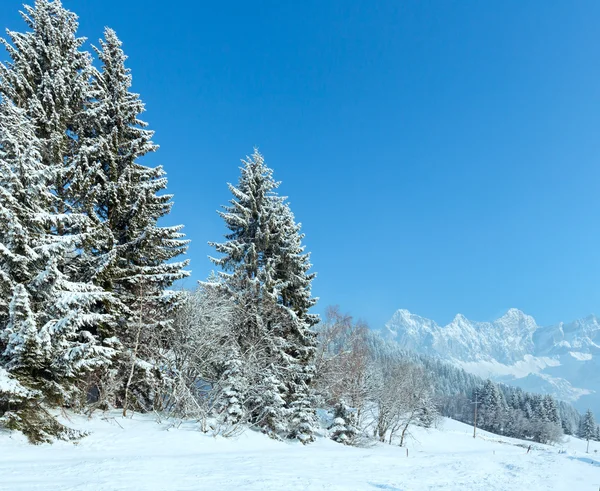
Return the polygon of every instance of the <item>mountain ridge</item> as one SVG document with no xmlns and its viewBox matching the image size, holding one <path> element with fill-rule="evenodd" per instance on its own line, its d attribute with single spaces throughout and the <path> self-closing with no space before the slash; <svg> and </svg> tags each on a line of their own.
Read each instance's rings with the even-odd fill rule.
<svg viewBox="0 0 600 491">
<path fill-rule="evenodd" d="M 600 319 L 594 314 L 573 321 L 544 326 L 538 325 L 533 316 L 513 307 L 493 321 L 473 321 L 458 313 L 449 323 L 441 326 L 434 321 L 403 309 L 397 310 L 382 330 L 385 338 L 396 342 L 404 348 L 420 353 L 444 359 L 474 374 L 542 393 L 549 393 L 561 399 L 571 402 L 581 410 L 591 407 L 600 413 Z"/>
</svg>

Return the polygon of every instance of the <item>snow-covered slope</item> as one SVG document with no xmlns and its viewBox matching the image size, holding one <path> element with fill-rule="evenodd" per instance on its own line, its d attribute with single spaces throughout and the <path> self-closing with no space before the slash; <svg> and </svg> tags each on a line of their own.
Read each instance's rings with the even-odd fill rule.
<svg viewBox="0 0 600 491">
<path fill-rule="evenodd" d="M 492 322 L 474 322 L 459 314 L 447 326 L 440 326 L 433 321 L 411 313 L 406 310 L 398 310 L 386 325 L 383 335 L 396 341 L 403 347 L 428 355 L 441 357 L 477 375 L 520 386 L 527 390 L 552 394 L 561 399 L 571 402 L 582 411 L 589 406 L 600 415 L 600 320 L 593 315 L 577 321 L 545 327 L 537 325 L 534 318 L 516 309 L 510 309 L 500 318 Z"/>
<path fill-rule="evenodd" d="M 410 491 L 427 490 L 470 491 L 596 490 L 600 484 L 600 458 L 592 451 L 597 444 L 593 441 L 590 454 L 585 454 L 585 442 L 568 438 L 563 444 L 551 447 L 537 444 L 527 453 L 529 443 L 480 432 L 473 440 L 471 427 L 446 419 L 440 429 L 417 429 L 408 444 L 408 458 L 405 449 L 380 443 L 364 449 L 347 447 L 324 438 L 306 447 L 298 443 L 276 442 L 263 435 L 248 431 L 235 439 L 215 438 L 201 434 L 193 423 L 187 423 L 172 429 L 168 423 L 158 424 L 149 416 L 134 415 L 133 419 L 123 419 L 115 412 L 104 420 L 97 417 L 91 420 L 72 415 L 70 425 L 92 433 L 76 443 L 58 442 L 52 445 L 31 446 L 20 436 L 0 432 L 0 490 L 20 491 L 51 490 L 133 490 L 205 490 L 209 491 L 256 490 L 395 490 Z"/>
</svg>

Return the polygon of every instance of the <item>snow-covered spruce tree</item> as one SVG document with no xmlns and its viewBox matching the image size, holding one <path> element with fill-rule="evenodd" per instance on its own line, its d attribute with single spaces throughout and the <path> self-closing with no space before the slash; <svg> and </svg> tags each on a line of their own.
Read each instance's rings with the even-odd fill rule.
<svg viewBox="0 0 600 491">
<path fill-rule="evenodd" d="M 47 212 L 57 197 L 48 190 L 48 168 L 42 163 L 34 126 L 24 110 L 17 108 L 9 101 L 3 100 L 0 107 L 0 217 L 5 225 L 0 232 L 0 287 L 4 298 L 11 299 L 7 310 L 3 307 L 0 311 L 0 362 L 27 390 L 19 391 L 18 403 L 12 401 L 9 427 L 22 429 L 33 441 L 46 440 L 54 433 L 64 434 L 64 429 L 40 406 L 41 402 L 75 403 L 77 376 L 94 365 L 106 363 L 111 351 L 98 346 L 95 339 L 83 328 L 93 323 L 92 318 L 106 320 L 87 311 L 87 307 L 95 309 L 102 299 L 99 293 L 76 283 L 44 283 L 44 289 L 38 282 L 50 265 L 56 263 L 56 259 L 73 252 L 73 243 L 51 233 L 63 219 Z M 0 401 L 0 412 L 9 409 Z"/>
<path fill-rule="evenodd" d="M 23 298 L 22 285 L 31 299 L 30 306 L 39 336 L 50 336 L 51 353 L 44 359 L 43 370 L 16 361 L 20 337 L 13 333 L 3 336 L 3 358 L 18 379 L 26 385 L 31 382 L 44 395 L 43 402 L 73 405 L 79 403 L 83 374 L 94 367 L 107 364 L 113 351 L 100 345 L 97 333 L 100 326 L 112 322 L 107 313 L 110 296 L 89 284 L 86 278 L 93 265 L 85 252 L 99 232 L 89 217 L 80 212 L 76 190 L 78 186 L 82 123 L 90 101 L 89 78 L 92 72 L 90 55 L 80 49 L 84 40 L 76 37 L 77 17 L 63 8 L 59 1 L 38 0 L 34 8 L 26 7 L 23 16 L 31 31 L 25 33 L 9 32 L 10 42 L 2 40 L 12 61 L 0 65 L 0 93 L 2 97 L 3 159 L 10 162 L 4 165 L 1 180 L 11 180 L 11 189 L 4 188 L 20 205 L 19 220 L 13 219 L 11 229 L 22 226 L 21 242 L 29 240 L 28 262 L 21 261 L 18 275 L 9 272 L 14 292 Z M 17 124 L 9 124 L 15 117 L 12 105 L 19 109 L 21 121 Z M 6 272 L 10 268 L 3 259 L 2 270 Z"/>
<path fill-rule="evenodd" d="M 335 441 L 343 444 L 350 445 L 354 444 L 359 433 L 356 422 L 356 415 L 354 411 L 341 400 L 334 408 L 333 419 L 332 425 L 329 428 L 330 434 L 330 438 Z"/>
<path fill-rule="evenodd" d="M 2 39 L 12 61 L 0 65 L 0 93 L 4 101 L 15 105 L 23 110 L 33 129 L 29 143 L 22 143 L 36 149 L 41 164 L 45 171 L 43 187 L 50 192 L 52 199 L 46 201 L 43 214 L 46 248 L 44 252 L 46 263 L 51 257 L 59 263 L 60 269 L 71 276 L 77 275 L 81 256 L 77 251 L 81 250 L 85 241 L 89 240 L 90 224 L 84 215 L 73 212 L 71 191 L 76 168 L 80 119 L 85 111 L 89 93 L 88 83 L 91 72 L 91 60 L 89 54 L 80 50 L 84 40 L 76 37 L 77 17 L 63 8 L 60 1 L 37 0 L 34 8 L 26 6 L 22 16 L 32 31 L 24 33 L 8 31 L 12 44 Z"/>
<path fill-rule="evenodd" d="M 497 385 L 490 380 L 487 380 L 479 393 L 479 397 L 481 405 L 478 411 L 479 425 L 483 428 L 487 430 L 498 434 L 502 434 L 506 411 L 506 402 L 503 395 L 500 391 Z"/>
<path fill-rule="evenodd" d="M 435 424 L 437 418 L 440 418 L 436 408 L 434 404 L 431 404 L 424 404 L 419 413 L 417 421 L 417 424 L 425 428 L 432 428 Z"/>
<path fill-rule="evenodd" d="M 295 223 L 295 218 L 288 204 L 282 203 L 280 213 L 283 224 L 280 240 L 279 259 L 276 263 L 275 274 L 277 285 L 275 289 L 280 303 L 285 309 L 289 318 L 283 323 L 285 329 L 281 337 L 287 341 L 285 352 L 293 361 L 288 384 L 290 419 L 289 437 L 305 441 L 312 441 L 314 428 L 316 421 L 312 392 L 310 388 L 315 375 L 314 359 L 316 351 L 316 334 L 312 329 L 319 321 L 319 316 L 310 313 L 310 308 L 315 305 L 316 299 L 311 296 L 311 284 L 316 275 L 309 272 L 311 266 L 309 254 L 305 253 L 305 247 L 301 244 L 305 234 L 300 233 L 301 225 Z"/>
<path fill-rule="evenodd" d="M 286 407 L 285 394 L 285 386 L 282 381 L 279 368 L 272 364 L 264 368 L 264 373 L 254 378 L 253 386 L 249 390 L 248 404 L 251 409 L 251 421 L 258 426 L 267 434 L 273 438 L 279 438 L 287 433 L 289 411 Z"/>
<path fill-rule="evenodd" d="M 38 330 L 38 325 L 31 307 L 31 299 L 25 287 L 34 275 L 40 258 L 36 250 L 44 231 L 39 216 L 45 212 L 44 203 L 50 197 L 46 190 L 44 169 L 40 164 L 33 128 L 25 114 L 5 99 L 0 105 L 0 221 L 4 224 L 0 229 L 0 425 L 24 431 L 33 440 L 43 440 L 43 422 L 49 423 L 44 412 L 39 409 L 42 395 L 39 391 L 26 387 L 6 369 L 18 371 L 21 379 L 31 387 L 35 381 L 34 374 L 46 364 L 49 348 L 49 337 Z M 33 431 L 36 426 L 41 429 Z"/>
<path fill-rule="evenodd" d="M 542 403 L 544 406 L 549 422 L 557 426 L 561 426 L 561 420 L 556 402 L 551 395 L 545 395 Z"/>
<path fill-rule="evenodd" d="M 234 355 L 224 363 L 225 371 L 222 376 L 223 382 L 219 399 L 217 410 L 220 416 L 219 422 L 226 427 L 233 427 L 245 421 L 245 399 L 248 392 L 247 381 L 243 371 L 243 364 L 238 353 L 234 353 Z"/>
<path fill-rule="evenodd" d="M 0 337 L 3 341 L 6 364 L 9 368 L 29 369 L 34 372 L 63 364 L 69 365 L 63 371 L 57 370 L 54 376 L 72 376 L 79 362 L 87 358 L 82 351 L 86 346 L 98 354 L 93 338 L 83 343 L 73 340 L 80 334 L 87 338 L 88 334 L 80 329 L 107 318 L 95 312 L 98 303 L 108 296 L 91 286 L 66 280 L 64 274 L 57 270 L 53 275 L 46 274 L 53 269 L 58 269 L 56 265 L 61 256 L 72 254 L 74 245 L 50 232 L 61 220 L 48 213 L 47 208 L 57 199 L 46 187 L 47 168 L 41 163 L 34 129 L 25 112 L 4 100 L 0 106 L 1 123 L 0 128 L 0 190 L 1 197 L 0 214 L 7 225 L 0 234 L 0 268 L 4 284 L 12 287 L 12 298 L 8 321 Z M 32 303 L 40 307 L 34 313 Z"/>
<path fill-rule="evenodd" d="M 0 391 L 0 423 L 10 429 L 20 430 L 34 443 L 49 441 L 56 437 L 63 438 L 75 437 L 79 434 L 63 426 L 46 409 L 48 403 L 70 404 L 77 400 L 77 378 L 85 372 L 107 363 L 107 359 L 112 353 L 106 348 L 97 345 L 91 335 L 86 336 L 84 331 L 75 332 L 72 322 L 85 322 L 84 318 L 77 313 L 86 300 L 94 297 L 85 294 L 77 296 L 73 291 L 66 294 L 54 285 L 49 285 L 48 292 L 55 293 L 57 305 L 52 312 L 34 314 L 28 291 L 22 283 L 15 286 L 9 310 L 9 321 L 2 333 L 2 340 L 5 347 L 2 356 L 6 372 L 13 377 L 13 383 L 9 384 L 9 390 Z"/>
<path fill-rule="evenodd" d="M 596 429 L 596 425 L 594 416 L 591 410 L 589 408 L 585 414 L 581 422 L 581 427 L 579 433 L 579 437 L 587 441 L 587 445 L 586 452 L 589 452 L 589 441 L 595 439 Z"/>
<path fill-rule="evenodd" d="M 269 387 L 262 393 L 256 393 L 251 398 L 251 422 L 261 426 L 267 433 L 296 438 L 305 443 L 311 442 L 316 424 L 315 410 L 310 388 L 314 372 L 315 335 L 311 329 L 318 321 L 318 317 L 309 313 L 316 300 L 311 297 L 311 282 L 315 275 L 308 272 L 311 266 L 302 244 L 303 236 L 285 199 L 276 194 L 279 183 L 273 179 L 273 172 L 264 162 L 262 155 L 257 151 L 243 163 L 238 186 L 228 185 L 234 197 L 221 214 L 230 232 L 225 243 L 211 243 L 222 256 L 212 260 L 224 270 L 223 277 L 224 283 L 236 300 L 239 312 L 236 330 L 237 341 L 242 352 L 255 350 L 264 367 L 261 380 L 251 381 L 249 385 Z"/>
<path fill-rule="evenodd" d="M 289 360 L 284 356 L 285 339 L 280 336 L 286 313 L 276 302 L 274 296 L 264 292 L 260 282 L 256 280 L 248 282 L 243 275 L 237 276 L 233 275 L 220 281 L 227 294 L 232 296 L 235 305 L 229 355 L 225 359 L 225 367 L 234 363 L 243 367 L 243 373 L 235 373 L 236 380 L 233 384 L 246 389 L 239 392 L 237 398 L 244 401 L 246 421 L 260 428 L 274 439 L 286 434 L 289 412 L 285 399 L 286 387 L 284 381 L 290 374 Z M 221 384 L 233 385 L 228 379 L 232 374 L 228 370 L 224 374 Z"/>
<path fill-rule="evenodd" d="M 32 386 L 39 384 L 37 373 L 51 366 L 52 354 L 52 348 L 50 334 L 46 328 L 38 329 L 38 323 L 36 317 L 31 308 L 31 299 L 24 285 L 17 282 L 14 288 L 9 308 L 9 319 L 5 329 L 1 332 L 5 347 L 3 354 L 6 360 L 5 365 L 8 370 L 21 374 L 27 385 Z"/>
<path fill-rule="evenodd" d="M 558 412 L 555 401 L 549 394 L 541 398 L 536 398 L 537 407 L 534 411 L 533 418 L 530 425 L 534 438 L 543 443 L 551 443 L 559 441 L 563 434 L 562 424 Z"/>
<path fill-rule="evenodd" d="M 139 163 L 140 158 L 158 148 L 152 141 L 153 133 L 139 117 L 145 109 L 139 95 L 131 92 L 132 77 L 125 63 L 127 58 L 122 49 L 122 44 L 113 30 L 107 28 L 96 52 L 103 68 L 93 76 L 92 87 L 94 98 L 91 104 L 90 118 L 82 139 L 85 155 L 82 160 L 87 178 L 81 192 L 87 191 L 85 202 L 89 211 L 102 230 L 103 242 L 93 244 L 90 254 L 95 254 L 102 267 L 93 280 L 104 289 L 113 293 L 117 301 L 115 308 L 116 322 L 101 334 L 105 337 L 117 337 L 124 347 L 119 376 L 124 384 L 130 383 L 129 368 L 135 359 L 154 364 L 157 358 L 151 351 L 161 339 L 161 331 L 169 326 L 173 308 L 181 301 L 180 294 L 168 290 L 174 282 L 188 275 L 184 269 L 188 261 L 175 262 L 171 260 L 186 252 L 188 242 L 181 232 L 182 226 L 168 227 L 158 226 L 158 220 L 168 214 L 172 207 L 172 195 L 160 194 L 166 189 L 167 181 L 162 167 L 152 168 Z M 140 369 L 148 365 L 137 364 L 134 385 L 149 385 L 149 372 Z M 139 409 L 147 410 L 152 402 L 147 393 L 144 402 L 138 397 Z M 138 328 L 140 310 L 145 319 L 140 333 Z M 122 394 L 116 394 L 118 405 L 123 403 Z M 147 392 L 148 388 L 139 387 L 138 391 Z M 155 371 L 151 378 L 161 375 Z"/>
<path fill-rule="evenodd" d="M 84 389 L 82 377 L 86 374 L 109 365 L 114 352 L 111 343 L 102 343 L 94 333 L 98 325 L 109 323 L 112 317 L 105 311 L 104 306 L 112 303 L 112 295 L 91 284 L 71 281 L 60 269 L 58 261 L 52 258 L 44 269 L 31 281 L 31 288 L 40 304 L 45 306 L 45 310 L 37 312 L 38 323 L 44 331 L 49 333 L 52 349 L 52 362 L 47 371 L 53 384 L 47 386 L 54 402 L 64 405 L 73 405 L 81 403 L 78 399 L 87 395 L 79 389 Z"/>
</svg>

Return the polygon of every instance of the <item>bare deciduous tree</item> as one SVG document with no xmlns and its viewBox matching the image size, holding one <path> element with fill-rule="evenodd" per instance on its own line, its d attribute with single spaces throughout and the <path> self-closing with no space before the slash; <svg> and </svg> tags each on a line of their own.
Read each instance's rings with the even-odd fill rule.
<svg viewBox="0 0 600 491">
<path fill-rule="evenodd" d="M 435 414 L 432 385 L 423 367 L 407 362 L 383 361 L 379 363 L 377 383 L 372 393 L 373 404 L 371 408 L 373 412 L 374 432 L 380 441 L 391 443 L 394 437 L 400 434 L 400 446 L 403 446 L 407 437 L 410 433 L 410 427 L 421 422 L 425 414 L 430 415 Z"/>
<path fill-rule="evenodd" d="M 341 313 L 338 307 L 331 307 L 327 309 L 324 322 L 317 326 L 318 344 L 316 359 L 316 383 L 317 389 L 328 405 L 333 406 L 343 401 L 356 410 L 356 422 L 360 425 L 373 383 L 373 370 L 371 370 L 371 358 L 367 341 L 368 326 L 362 322 L 354 322 L 351 316 Z"/>
</svg>

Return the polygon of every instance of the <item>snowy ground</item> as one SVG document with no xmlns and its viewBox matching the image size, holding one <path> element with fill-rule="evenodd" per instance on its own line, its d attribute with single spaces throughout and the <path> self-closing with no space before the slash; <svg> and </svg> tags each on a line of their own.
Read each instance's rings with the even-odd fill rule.
<svg viewBox="0 0 600 491">
<path fill-rule="evenodd" d="M 379 444 L 369 448 L 348 448 L 324 438 L 309 446 L 274 441 L 250 431 L 235 439 L 213 438 L 202 434 L 190 425 L 176 429 L 155 422 L 151 417 L 136 415 L 131 419 L 123 419 L 114 414 L 115 418 L 87 420 L 81 417 L 72 417 L 71 426 L 91 431 L 90 435 L 76 443 L 58 442 L 52 445 L 30 446 L 21 435 L 0 432 L 0 490 L 28 490 L 299 490 L 524 490 L 533 491 L 542 490 L 597 491 L 600 486 L 600 444 L 591 443 L 591 454 L 585 454 L 585 442 L 569 438 L 562 445 L 554 447 L 538 445 L 527 455 L 525 448 L 514 445 L 524 442 L 480 432 L 480 438 L 473 440 L 471 427 L 446 419 L 441 429 L 417 430 L 415 440 L 409 441 L 409 457 L 404 448 Z M 593 453 L 594 445 L 598 445 L 599 454 Z"/>
</svg>

